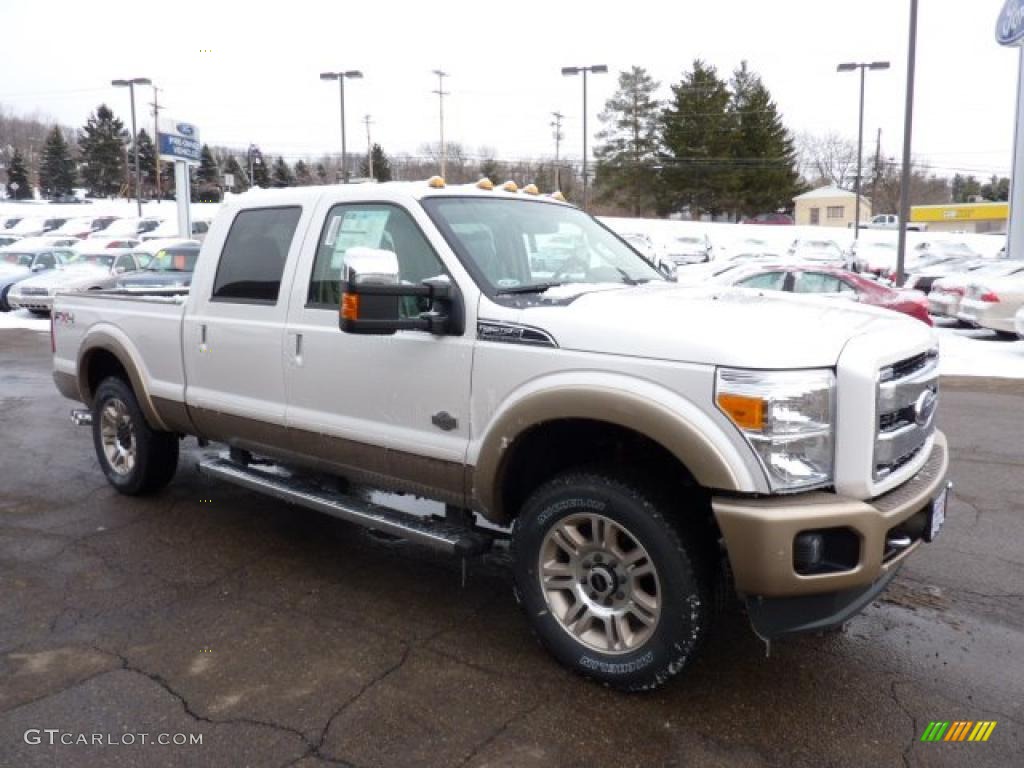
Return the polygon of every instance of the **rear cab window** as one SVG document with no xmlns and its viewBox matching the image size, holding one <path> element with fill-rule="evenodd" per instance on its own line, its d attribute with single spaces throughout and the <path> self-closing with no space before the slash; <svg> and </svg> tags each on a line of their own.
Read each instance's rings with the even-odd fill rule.
<svg viewBox="0 0 1024 768">
<path fill-rule="evenodd" d="M 211 300 L 218 301 L 275 305 L 279 297 L 282 277 L 289 251 L 302 211 L 301 206 L 289 206 L 241 210 L 233 221 L 219 260 L 212 293 Z"/>
</svg>

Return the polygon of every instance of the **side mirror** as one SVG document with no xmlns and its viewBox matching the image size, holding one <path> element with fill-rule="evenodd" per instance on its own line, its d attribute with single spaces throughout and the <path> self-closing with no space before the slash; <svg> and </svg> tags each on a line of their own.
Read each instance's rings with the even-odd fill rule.
<svg viewBox="0 0 1024 768">
<path fill-rule="evenodd" d="M 39 272 L 44 270 L 47 268 L 45 264 L 37 263 L 31 267 L 31 272 Z"/>
<path fill-rule="evenodd" d="M 427 280 L 418 285 L 401 283 L 397 256 L 391 251 L 361 247 L 354 247 L 346 251 L 341 284 L 341 298 L 339 310 L 339 327 L 345 333 L 386 335 L 401 330 L 421 330 L 437 335 L 462 334 L 465 324 L 460 295 L 456 286 L 444 275 Z M 402 298 L 427 298 L 431 304 L 430 310 L 415 317 L 401 318 L 400 307 Z"/>
</svg>

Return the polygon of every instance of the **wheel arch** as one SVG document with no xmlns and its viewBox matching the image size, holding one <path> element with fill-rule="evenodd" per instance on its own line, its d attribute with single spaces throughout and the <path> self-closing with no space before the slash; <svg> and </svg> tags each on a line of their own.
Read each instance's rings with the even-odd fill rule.
<svg viewBox="0 0 1024 768">
<path fill-rule="evenodd" d="M 79 354 L 76 368 L 79 392 L 83 402 L 91 406 L 98 386 L 106 376 L 118 376 L 124 379 L 131 387 L 146 419 L 152 428 L 167 432 L 167 427 L 156 410 L 141 374 L 142 365 L 127 339 L 121 339 L 113 332 L 106 330 L 89 331 Z"/>
</svg>

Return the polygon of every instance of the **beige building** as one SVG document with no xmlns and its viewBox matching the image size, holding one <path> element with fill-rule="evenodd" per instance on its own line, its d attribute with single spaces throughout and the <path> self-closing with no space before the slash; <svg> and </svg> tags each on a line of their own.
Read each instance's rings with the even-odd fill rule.
<svg viewBox="0 0 1024 768">
<path fill-rule="evenodd" d="M 832 186 L 826 186 L 805 193 L 794 198 L 795 207 L 794 216 L 796 225 L 804 225 L 852 228 L 855 215 L 856 197 L 854 193 Z M 871 216 L 871 201 L 862 194 L 860 216 L 862 222 L 867 222 Z"/>
</svg>

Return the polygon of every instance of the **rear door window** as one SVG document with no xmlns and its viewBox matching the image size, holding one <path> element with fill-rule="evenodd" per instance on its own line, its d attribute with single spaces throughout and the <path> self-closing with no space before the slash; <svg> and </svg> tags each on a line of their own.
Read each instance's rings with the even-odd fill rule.
<svg viewBox="0 0 1024 768">
<path fill-rule="evenodd" d="M 786 273 L 782 271 L 774 271 L 760 274 L 747 278 L 738 282 L 737 285 L 748 288 L 768 290 L 783 290 L 786 277 Z"/>
<path fill-rule="evenodd" d="M 282 276 L 287 256 L 301 213 L 301 206 L 243 210 L 235 217 L 223 249 L 217 269 L 212 296 L 213 300 L 255 303 L 276 304 L 279 296 Z"/>
</svg>

